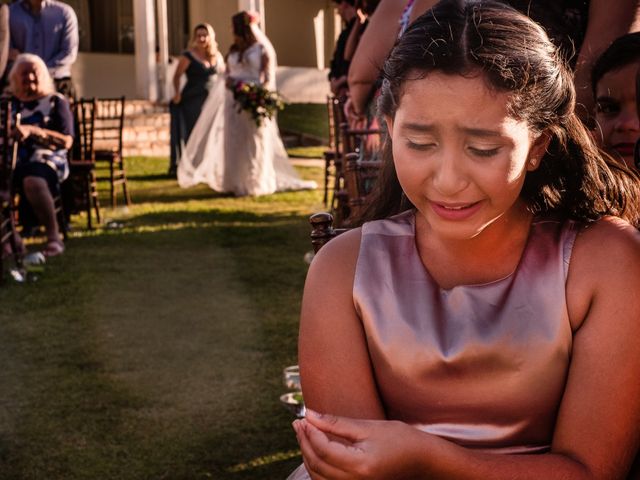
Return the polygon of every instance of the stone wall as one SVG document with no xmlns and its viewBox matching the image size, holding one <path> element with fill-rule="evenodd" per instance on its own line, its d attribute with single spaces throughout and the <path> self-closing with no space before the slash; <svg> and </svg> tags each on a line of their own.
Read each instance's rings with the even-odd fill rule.
<svg viewBox="0 0 640 480">
<path fill-rule="evenodd" d="M 167 105 L 157 104 L 142 100 L 127 100 L 125 110 L 125 122 L 123 134 L 123 152 L 125 156 L 159 156 L 168 158 L 170 154 L 169 137 L 170 120 Z M 99 139 L 95 139 L 97 144 Z"/>
</svg>

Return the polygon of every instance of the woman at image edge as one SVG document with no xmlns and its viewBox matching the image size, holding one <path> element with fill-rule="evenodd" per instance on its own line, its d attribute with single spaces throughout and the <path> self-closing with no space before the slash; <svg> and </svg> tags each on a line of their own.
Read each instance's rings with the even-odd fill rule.
<svg viewBox="0 0 640 480">
<path fill-rule="evenodd" d="M 258 127 L 247 111 L 239 111 L 230 88 L 239 80 L 262 84 L 271 91 L 275 91 L 276 54 L 271 43 L 257 25 L 254 16 L 244 11 L 232 16 L 234 43 L 227 57 L 227 79 L 217 81 L 206 101 L 178 165 L 178 182 L 181 187 L 187 187 L 206 182 L 214 191 L 232 193 L 237 196 L 270 194 L 277 191 L 316 188 L 315 182 L 301 180 L 290 163 L 279 133 L 276 119 L 264 119 L 262 126 Z"/>
<path fill-rule="evenodd" d="M 387 60 L 379 110 L 389 128 L 385 167 L 368 222 L 332 240 L 315 256 L 306 281 L 300 327 L 299 358 L 307 418 L 293 422 L 305 463 L 289 478 L 338 479 L 625 479 L 638 447 L 640 415 L 640 296 L 632 292 L 640 282 L 637 179 L 622 167 L 608 166 L 574 112 L 575 93 L 569 71 L 561 62 L 541 27 L 499 2 L 445 0 L 410 26 Z"/>
</svg>

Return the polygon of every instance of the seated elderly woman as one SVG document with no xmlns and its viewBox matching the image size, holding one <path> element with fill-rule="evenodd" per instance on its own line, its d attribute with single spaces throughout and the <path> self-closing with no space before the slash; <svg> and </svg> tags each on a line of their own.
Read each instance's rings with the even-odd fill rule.
<svg viewBox="0 0 640 480">
<path fill-rule="evenodd" d="M 44 63 L 37 55 L 23 54 L 17 57 L 9 74 L 9 83 L 12 94 L 12 112 L 21 114 L 21 121 L 15 130 L 15 136 L 20 142 L 14 180 L 20 196 L 20 214 L 23 225 L 28 224 L 30 216 L 35 216 L 35 220 L 46 229 L 47 243 L 43 253 L 47 256 L 55 256 L 63 253 L 64 247 L 55 213 L 54 196 L 59 192 L 60 184 L 69 174 L 67 152 L 73 143 L 73 118 L 68 101 L 61 95 L 55 92 L 52 80 Z"/>
</svg>

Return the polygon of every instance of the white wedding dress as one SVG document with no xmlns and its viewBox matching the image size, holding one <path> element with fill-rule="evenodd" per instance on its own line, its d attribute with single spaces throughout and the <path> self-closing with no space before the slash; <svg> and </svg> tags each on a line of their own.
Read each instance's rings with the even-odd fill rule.
<svg viewBox="0 0 640 480">
<path fill-rule="evenodd" d="M 231 91 L 226 87 L 224 75 L 220 75 L 203 106 L 202 112 L 191 134 L 178 165 L 177 176 L 180 187 L 187 187 L 206 182 L 214 191 L 232 193 L 238 196 L 250 195 L 254 196 L 270 194 L 279 191 L 317 188 L 315 182 L 302 180 L 291 165 L 282 141 L 275 119 L 265 119 L 259 128 L 247 111 L 238 111 Z M 245 51 L 241 59 L 237 52 L 230 53 L 227 62 L 227 76 L 233 79 L 260 83 L 260 70 L 263 53 L 269 54 L 269 49 L 260 43 L 255 43 Z M 274 82 L 270 82 L 268 88 L 275 89 Z"/>
</svg>

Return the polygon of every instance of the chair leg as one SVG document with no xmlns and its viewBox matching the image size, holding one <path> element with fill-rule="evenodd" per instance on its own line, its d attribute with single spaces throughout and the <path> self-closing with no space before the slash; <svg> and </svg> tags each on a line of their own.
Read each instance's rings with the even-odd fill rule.
<svg viewBox="0 0 640 480">
<path fill-rule="evenodd" d="M 63 200 L 62 195 L 62 187 L 60 184 L 60 193 L 54 197 L 54 207 L 56 215 L 56 219 L 58 226 L 58 231 L 63 234 L 63 238 L 66 242 L 68 236 L 67 233 L 67 223 Z"/>
<path fill-rule="evenodd" d="M 23 251 L 19 246 L 17 240 L 17 231 L 15 221 L 14 219 L 11 219 L 11 232 L 10 243 L 14 258 L 14 262 L 16 266 L 19 270 L 23 270 Z"/>
<path fill-rule="evenodd" d="M 91 174 L 88 174 L 85 183 L 85 188 L 84 186 L 86 196 L 85 209 L 87 216 L 87 226 L 88 230 L 92 230 L 92 200 L 93 196 L 92 189 Z"/>
<path fill-rule="evenodd" d="M 131 200 L 130 195 L 128 190 L 126 174 L 124 168 L 122 164 L 123 186 L 124 200 L 127 207 L 131 205 Z"/>
<path fill-rule="evenodd" d="M 122 183 L 123 192 L 124 200 L 125 204 L 127 207 L 131 205 L 131 200 L 130 195 L 128 189 L 127 180 L 123 157 L 120 154 L 118 157 L 118 175 L 119 179 Z"/>
<path fill-rule="evenodd" d="M 115 160 L 111 159 L 109 163 L 110 173 L 110 196 L 111 204 L 112 208 L 116 208 L 117 203 L 115 191 L 114 165 Z"/>
<path fill-rule="evenodd" d="M 65 241 L 67 240 L 68 236 L 68 227 L 64 210 L 61 205 L 60 207 L 56 209 L 56 216 L 59 230 L 62 234 Z"/>
<path fill-rule="evenodd" d="M 323 202 L 326 208 L 327 205 L 328 199 L 328 195 L 329 173 L 329 166 L 330 162 L 329 159 L 325 159 L 324 174 L 324 191 Z"/>
<path fill-rule="evenodd" d="M 97 186 L 97 180 L 94 173 L 92 171 L 90 178 L 90 189 L 89 206 L 89 210 L 91 210 L 92 205 L 96 215 L 96 220 L 99 225 L 101 222 L 100 209 L 98 193 Z"/>
</svg>

